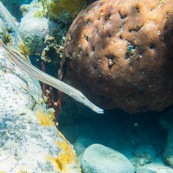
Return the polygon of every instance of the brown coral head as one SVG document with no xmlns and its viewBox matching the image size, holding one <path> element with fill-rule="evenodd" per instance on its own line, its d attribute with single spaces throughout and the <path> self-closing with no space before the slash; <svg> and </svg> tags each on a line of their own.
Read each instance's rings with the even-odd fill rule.
<svg viewBox="0 0 173 173">
<path fill-rule="evenodd" d="M 80 13 L 74 21 L 69 30 L 66 39 L 65 47 L 63 56 L 62 69 L 64 73 L 64 79 L 83 92 L 95 103 L 104 108 L 112 109 L 119 108 L 130 113 L 141 112 L 151 110 L 161 110 L 173 103 L 173 16 L 173 0 L 165 0 L 163 3 L 158 0 L 149 1 L 145 0 L 135 1 L 137 0 L 101 0 L 94 3 Z"/>
</svg>

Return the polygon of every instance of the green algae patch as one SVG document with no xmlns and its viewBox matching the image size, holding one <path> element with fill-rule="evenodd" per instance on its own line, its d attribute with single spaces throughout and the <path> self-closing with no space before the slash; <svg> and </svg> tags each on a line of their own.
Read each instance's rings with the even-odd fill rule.
<svg viewBox="0 0 173 173">
<path fill-rule="evenodd" d="M 38 10 L 38 11 L 34 13 L 34 17 L 39 18 L 43 18 L 44 17 L 43 10 Z"/>
<path fill-rule="evenodd" d="M 50 0 L 47 5 L 48 9 L 48 14 L 50 18 L 51 16 L 51 18 L 66 22 L 68 22 L 69 19 L 74 19 L 79 12 L 86 7 L 86 0 L 79 0 L 81 1 L 77 0 Z"/>
</svg>

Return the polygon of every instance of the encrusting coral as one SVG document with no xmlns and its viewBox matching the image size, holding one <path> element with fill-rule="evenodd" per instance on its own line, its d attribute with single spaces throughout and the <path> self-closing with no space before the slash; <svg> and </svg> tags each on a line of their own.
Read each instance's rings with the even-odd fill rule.
<svg viewBox="0 0 173 173">
<path fill-rule="evenodd" d="M 74 21 L 69 30 L 66 39 L 63 57 L 62 68 L 62 72 L 65 80 L 75 87 L 79 89 L 88 96 L 95 103 L 105 108 L 111 109 L 120 108 L 130 113 L 141 112 L 151 110 L 159 111 L 173 103 L 173 48 L 173 26 L 173 0 L 164 0 L 166 1 L 155 0 L 151 1 L 143 0 L 138 1 L 134 0 L 101 0 L 94 3 L 80 13 Z"/>
</svg>

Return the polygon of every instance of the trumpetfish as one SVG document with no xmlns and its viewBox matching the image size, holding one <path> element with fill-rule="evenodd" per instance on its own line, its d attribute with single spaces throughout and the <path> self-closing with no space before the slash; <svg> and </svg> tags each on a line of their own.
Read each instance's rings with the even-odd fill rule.
<svg viewBox="0 0 173 173">
<path fill-rule="evenodd" d="M 9 47 L 7 46 L 0 40 L 0 44 L 8 53 L 12 61 L 22 70 L 31 76 L 41 81 L 42 82 L 47 84 L 59 90 L 68 95 L 77 101 L 83 104 L 97 113 L 102 114 L 104 113 L 104 110 L 100 108 L 87 99 L 84 95 L 83 93 L 78 90 L 62 81 L 51 76 L 43 72 L 23 59 L 27 59 L 23 57 L 26 57 L 18 51 L 17 50 L 15 51 Z"/>
</svg>

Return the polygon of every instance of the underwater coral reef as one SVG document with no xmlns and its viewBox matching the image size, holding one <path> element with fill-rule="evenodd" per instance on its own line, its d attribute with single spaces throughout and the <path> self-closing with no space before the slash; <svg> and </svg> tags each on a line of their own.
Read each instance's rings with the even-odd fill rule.
<svg viewBox="0 0 173 173">
<path fill-rule="evenodd" d="M 65 43 L 62 68 L 64 80 L 67 80 L 72 85 L 88 95 L 91 100 L 103 108 L 112 109 L 119 108 L 130 113 L 142 112 L 152 110 L 159 111 L 171 105 L 173 101 L 173 76 L 172 69 L 173 63 L 172 59 L 173 51 L 172 53 L 173 41 L 172 34 L 173 30 L 172 26 L 173 18 L 173 4 L 171 0 L 162 2 L 158 0 L 151 1 L 141 0 L 140 1 L 126 0 L 117 1 L 113 0 L 106 1 L 101 0 L 94 3 L 81 12 L 73 22 L 68 31 Z"/>
<path fill-rule="evenodd" d="M 20 172 L 35 173 L 149 173 L 173 173 L 173 140 L 172 135 L 173 111 L 172 104 L 173 98 L 172 89 L 173 81 L 172 60 L 173 0 L 142 0 L 138 1 L 134 0 L 83 0 L 79 1 L 65 0 L 20 0 L 10 1 L 3 0 L 0 4 L 0 122 L 0 172 L 7 173 Z M 64 92 L 63 97 L 58 92 Z M 57 105 L 60 105 L 56 113 Z M 38 83 L 37 79 L 43 82 Z"/>
</svg>

